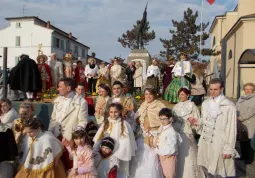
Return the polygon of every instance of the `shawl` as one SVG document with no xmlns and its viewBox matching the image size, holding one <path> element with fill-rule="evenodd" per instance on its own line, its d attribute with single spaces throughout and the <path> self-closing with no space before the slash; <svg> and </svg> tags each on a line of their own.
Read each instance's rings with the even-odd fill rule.
<svg viewBox="0 0 255 178">
<path fill-rule="evenodd" d="M 159 119 L 159 115 L 158 117 L 159 112 L 161 109 L 167 107 L 164 104 L 157 100 L 152 101 L 154 102 L 148 103 L 147 101 L 143 102 L 139 109 L 138 110 L 135 117 L 136 120 L 139 116 L 139 120 L 142 128 L 143 126 L 145 117 L 147 117 L 149 119 L 150 127 L 158 127 L 162 124 L 161 123 Z"/>
<path fill-rule="evenodd" d="M 18 114 L 14 108 L 12 108 L 6 113 L 5 113 L 1 119 L 1 123 L 2 123 L 9 127 L 9 128 L 13 128 L 12 127 L 14 120 L 18 118 L 19 117 Z"/>
<path fill-rule="evenodd" d="M 100 138 L 102 134 L 104 127 L 104 122 L 101 126 L 97 132 L 93 140 L 95 143 L 94 148 L 98 146 L 100 140 L 105 137 L 110 137 L 114 139 L 115 143 L 114 149 L 113 152 L 113 156 L 114 156 L 121 160 L 126 161 L 130 161 L 133 155 L 134 157 L 136 148 L 137 150 L 135 138 L 131 127 L 125 120 L 123 121 L 124 131 L 124 135 L 121 134 L 121 129 L 122 125 L 121 118 L 115 120 L 108 118 L 109 124 L 109 128 L 103 133 L 103 137 L 101 138 Z"/>
<path fill-rule="evenodd" d="M 34 171 L 41 172 L 46 171 L 53 168 L 54 166 L 54 161 L 59 159 L 62 154 L 63 147 L 59 140 L 55 138 L 53 134 L 47 131 L 43 132 L 39 131 L 38 135 L 34 138 L 29 137 L 25 136 L 23 141 L 22 150 L 24 153 L 21 159 L 20 158 L 20 163 L 25 170 L 30 171 Z"/>
</svg>

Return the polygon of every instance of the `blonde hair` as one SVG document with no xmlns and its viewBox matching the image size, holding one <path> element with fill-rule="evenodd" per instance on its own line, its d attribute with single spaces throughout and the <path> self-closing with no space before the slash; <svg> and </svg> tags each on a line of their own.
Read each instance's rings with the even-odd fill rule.
<svg viewBox="0 0 255 178">
<path fill-rule="evenodd" d="M 250 86 L 254 87 L 253 88 L 253 92 L 255 89 L 255 84 L 251 82 L 244 84 L 243 89 L 244 91 L 245 87 Z"/>
</svg>

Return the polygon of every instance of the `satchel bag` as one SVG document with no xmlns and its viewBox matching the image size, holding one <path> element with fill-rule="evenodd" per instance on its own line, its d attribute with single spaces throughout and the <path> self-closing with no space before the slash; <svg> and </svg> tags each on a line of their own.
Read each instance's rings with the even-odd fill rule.
<svg viewBox="0 0 255 178">
<path fill-rule="evenodd" d="M 237 140 L 240 141 L 245 141 L 249 140 L 247 128 L 242 122 L 238 120 L 237 123 Z"/>
</svg>

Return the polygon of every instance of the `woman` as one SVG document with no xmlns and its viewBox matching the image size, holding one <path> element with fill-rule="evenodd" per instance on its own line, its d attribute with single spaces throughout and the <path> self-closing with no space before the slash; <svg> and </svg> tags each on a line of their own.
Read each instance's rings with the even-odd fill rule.
<svg viewBox="0 0 255 178">
<path fill-rule="evenodd" d="M 14 108 L 12 108 L 11 103 L 12 102 L 8 99 L 2 99 L 1 102 L 2 102 L 1 106 L 1 110 L 3 115 L 0 118 L 1 123 L 2 123 L 7 126 L 7 127 L 12 128 L 14 120 L 19 118 L 18 114 Z"/>
<path fill-rule="evenodd" d="M 88 79 L 88 91 L 92 94 L 94 93 L 95 95 L 96 90 L 96 86 L 98 75 L 98 68 L 96 64 L 96 62 L 94 58 L 91 58 L 87 61 L 90 63 L 86 65 L 85 70 L 85 75 Z"/>
<path fill-rule="evenodd" d="M 192 63 L 192 64 L 193 73 L 191 77 L 187 76 L 189 75 L 185 75 L 184 78 L 190 82 L 191 88 L 191 101 L 195 103 L 197 107 L 198 106 L 201 105 L 203 101 L 204 96 L 206 93 L 206 84 L 204 78 L 204 67 L 202 63 L 194 62 L 196 63 Z"/>
<path fill-rule="evenodd" d="M 164 81 L 163 79 L 164 83 L 163 88 L 163 93 L 164 93 L 167 87 L 170 83 L 172 80 L 172 71 L 174 67 L 174 62 L 172 57 L 169 57 L 167 63 L 166 61 L 166 65 L 164 69 Z"/>
<path fill-rule="evenodd" d="M 103 84 L 101 85 L 100 86 L 100 97 L 99 95 L 96 101 L 95 108 L 95 115 L 98 125 L 101 125 L 102 124 L 104 120 L 104 116 L 105 116 L 107 111 L 104 109 L 106 109 L 106 105 L 111 95 L 111 91 L 109 87 L 107 85 Z"/>
<path fill-rule="evenodd" d="M 193 129 L 188 120 L 191 117 L 200 118 L 200 114 L 198 109 L 194 103 L 189 100 L 190 95 L 191 91 L 185 88 L 181 88 L 178 92 L 178 94 L 180 102 L 175 105 L 173 109 L 174 116 L 176 121 L 175 120 L 174 126 L 175 130 L 181 135 L 183 141 L 180 146 L 178 155 L 177 160 L 177 177 L 180 178 L 197 178 L 204 177 L 203 171 L 202 168 L 197 165 L 197 144 L 194 137 Z"/>
<path fill-rule="evenodd" d="M 189 82 L 183 77 L 186 75 L 191 73 L 191 65 L 189 61 L 186 61 L 186 56 L 188 56 L 184 53 L 181 53 L 180 57 L 180 61 L 177 62 L 174 67 L 172 71 L 172 73 L 174 77 L 173 79 L 166 89 L 165 93 L 164 94 L 164 99 L 170 102 L 171 103 L 177 103 L 179 100 L 178 96 L 178 92 L 180 88 L 185 87 L 189 88 Z"/>
<path fill-rule="evenodd" d="M 52 86 L 52 80 L 51 71 L 49 65 L 45 62 L 49 59 L 48 58 L 46 55 L 42 54 L 41 54 L 37 57 L 38 67 L 38 68 L 41 74 L 42 86 L 42 92 L 45 93 L 46 91 L 47 90 L 51 88 Z"/>
<path fill-rule="evenodd" d="M 110 72 L 108 68 L 105 64 L 105 62 L 101 62 L 100 66 L 98 67 L 100 68 L 99 71 L 98 78 L 96 86 L 96 92 L 99 93 L 98 85 L 99 86 L 101 84 L 108 84 L 106 85 L 110 86 L 110 82 L 109 73 Z"/>
<path fill-rule="evenodd" d="M 136 68 L 133 78 L 134 78 L 134 87 L 140 87 L 140 89 L 142 89 L 143 83 L 143 69 L 142 64 L 138 61 L 135 66 Z"/>
<path fill-rule="evenodd" d="M 82 61 L 77 61 L 77 65 L 74 71 L 75 71 L 75 77 L 74 75 L 75 84 L 76 88 L 78 84 L 79 83 L 83 83 L 84 85 L 85 91 L 87 91 L 87 84 L 85 74 L 84 75 L 85 70 L 82 64 Z"/>
<path fill-rule="evenodd" d="M 154 151 L 153 146 L 153 135 L 155 136 L 157 134 L 157 130 L 161 124 L 161 123 L 158 117 L 160 110 L 166 106 L 155 98 L 157 98 L 157 91 L 152 86 L 148 86 L 145 90 L 145 102 L 142 103 L 135 116 L 135 119 L 139 122 L 140 126 L 140 131 L 137 135 L 137 148 L 135 156 L 131 163 L 131 176 L 129 177 L 136 178 L 143 178 L 147 177 L 156 178 L 163 178 L 162 172 L 157 155 Z"/>
<path fill-rule="evenodd" d="M 236 105 L 238 113 L 239 128 L 238 131 L 242 126 L 243 132 L 247 133 L 247 138 L 241 137 L 239 136 L 240 145 L 241 149 L 241 154 L 246 164 L 252 164 L 252 163 L 254 159 L 254 151 L 251 146 L 250 142 L 253 137 L 253 136 L 255 129 L 255 107 L 254 109 L 255 103 L 255 95 L 254 90 L 255 92 L 255 87 L 254 83 L 246 83 L 243 87 L 245 94 L 246 95 L 241 96 L 238 101 Z"/>
<path fill-rule="evenodd" d="M 147 77 L 146 86 L 150 85 L 154 86 L 157 92 L 159 92 L 159 84 L 160 70 L 158 66 L 158 62 L 160 62 L 156 59 L 153 59 L 152 61 L 152 65 L 149 66 L 147 70 Z"/>
<path fill-rule="evenodd" d="M 113 60 L 113 64 L 110 69 L 111 87 L 115 81 L 119 81 L 124 84 L 126 80 L 125 69 L 120 65 L 120 61 L 121 62 L 119 58 L 116 58 Z"/>
<path fill-rule="evenodd" d="M 48 131 L 44 131 L 44 127 L 41 122 L 38 118 L 34 117 L 35 118 L 30 118 L 24 121 L 24 127 L 25 133 L 27 133 L 26 137 L 24 137 L 23 141 L 22 150 L 24 154 L 20 160 L 19 160 L 21 167 L 15 177 L 16 178 L 24 178 L 28 177 L 33 178 L 66 178 L 66 174 L 62 163 L 60 159 L 62 154 L 63 148 L 62 144 Z"/>
</svg>

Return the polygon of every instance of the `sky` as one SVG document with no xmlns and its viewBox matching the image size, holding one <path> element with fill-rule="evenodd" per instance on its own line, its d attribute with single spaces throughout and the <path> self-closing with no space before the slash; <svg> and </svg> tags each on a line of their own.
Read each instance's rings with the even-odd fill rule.
<svg viewBox="0 0 255 178">
<path fill-rule="evenodd" d="M 90 53 L 95 51 L 97 57 L 103 60 L 108 61 L 115 56 L 120 56 L 126 59 L 131 50 L 128 48 L 123 48 L 122 45 L 116 40 L 129 29 L 132 29 L 134 23 L 138 20 L 142 18 L 143 12 L 146 4 L 148 1 L 147 18 L 150 22 L 151 29 L 155 30 L 156 37 L 146 48 L 152 56 L 156 56 L 163 49 L 162 44 L 158 39 L 163 38 L 169 39 L 170 35 L 169 30 L 172 29 L 172 19 L 179 20 L 183 19 L 183 13 L 189 6 L 192 10 L 201 12 L 201 4 L 202 0 L 0 0 L 0 29 L 9 25 L 5 18 L 8 17 L 16 17 L 23 16 L 23 8 L 25 4 L 24 16 L 37 16 L 45 21 L 49 20 L 51 24 L 61 29 L 67 33 L 72 32 L 73 36 L 77 37 L 79 42 L 81 42 L 90 47 L 89 55 Z M 237 4 L 239 0 L 216 0 L 213 5 L 209 5 L 206 0 L 204 0 L 203 21 L 206 22 L 210 22 L 209 28 L 215 16 L 223 14 L 227 11 L 233 10 Z M 201 22 L 199 16 L 197 23 Z M 207 42 L 209 45 L 210 38 Z"/>
</svg>

